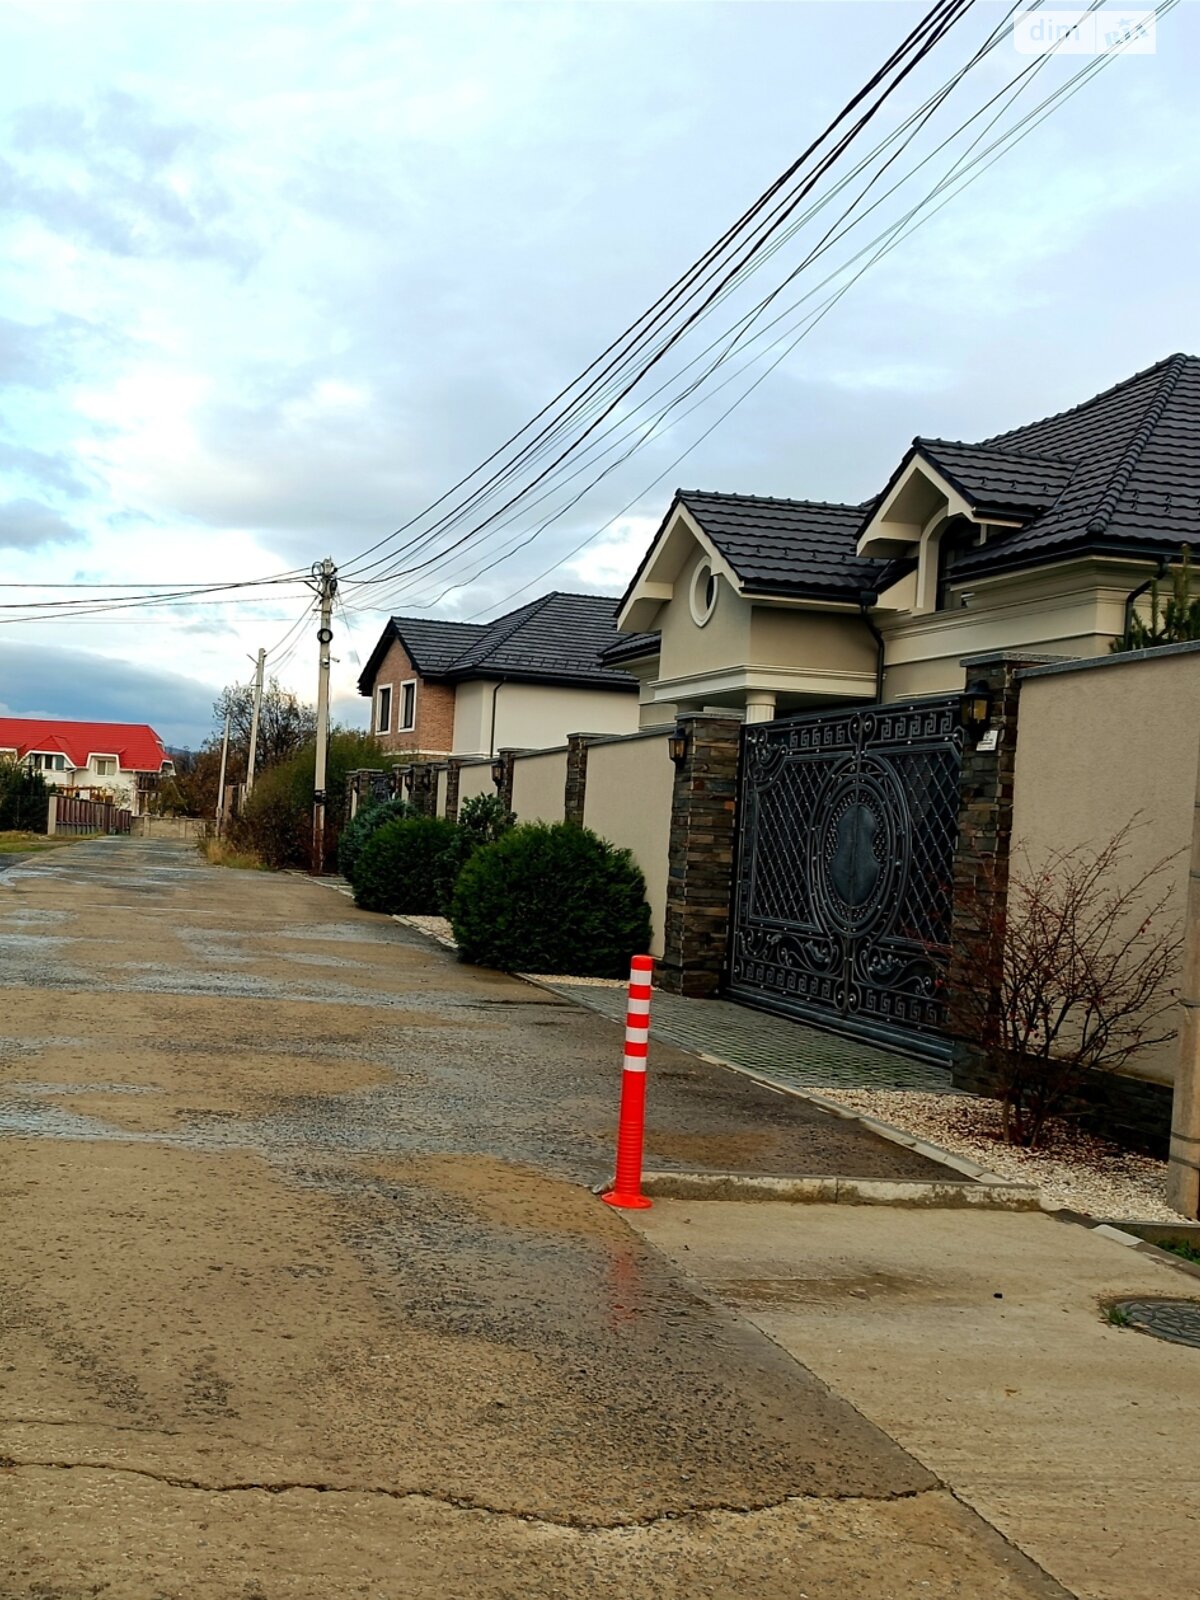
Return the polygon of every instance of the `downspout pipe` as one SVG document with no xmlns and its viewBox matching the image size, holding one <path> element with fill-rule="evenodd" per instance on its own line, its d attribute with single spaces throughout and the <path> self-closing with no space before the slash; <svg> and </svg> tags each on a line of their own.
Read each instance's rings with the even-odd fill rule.
<svg viewBox="0 0 1200 1600">
<path fill-rule="evenodd" d="M 1123 639 L 1127 649 L 1130 643 L 1132 623 L 1136 602 L 1144 594 L 1149 591 L 1156 582 L 1160 582 L 1170 570 L 1170 561 L 1166 556 L 1159 556 L 1155 573 L 1129 593 L 1124 604 L 1124 626 Z"/>
<path fill-rule="evenodd" d="M 875 693 L 875 703 L 882 702 L 885 662 L 885 641 L 877 625 L 869 613 L 869 608 L 878 602 L 878 595 L 876 591 L 864 591 L 859 598 L 860 612 L 863 621 L 875 642 L 876 650 Z"/>
<path fill-rule="evenodd" d="M 505 681 L 501 678 L 494 683 L 491 704 L 491 712 L 488 756 L 494 757 L 496 753 L 495 743 L 496 739 L 497 701 L 499 692 Z"/>
</svg>

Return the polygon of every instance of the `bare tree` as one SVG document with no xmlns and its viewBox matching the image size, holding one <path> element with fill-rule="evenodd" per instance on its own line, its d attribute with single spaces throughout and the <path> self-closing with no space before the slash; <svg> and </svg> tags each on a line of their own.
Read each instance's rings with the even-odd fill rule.
<svg viewBox="0 0 1200 1600">
<path fill-rule="evenodd" d="M 1180 926 L 1166 917 L 1177 857 L 1166 856 L 1132 878 L 1128 876 L 1128 848 L 1136 818 L 1100 848 L 1077 847 L 1053 852 L 1036 868 L 1025 858 L 1009 879 L 1007 894 L 990 897 L 995 909 L 982 941 L 977 983 L 950 997 L 953 1031 L 975 1042 L 1002 1102 L 1005 1138 L 1027 1148 L 1038 1144 L 1048 1118 L 1069 1108 L 1087 1073 L 1121 1068 L 1138 1053 L 1173 1036 L 1174 989 L 1170 985 L 1178 967 L 1182 943 Z"/>
<path fill-rule="evenodd" d="M 292 756 L 315 737 L 316 709 L 302 702 L 293 694 L 282 689 L 277 679 L 271 678 L 263 690 L 256 755 L 256 768 L 260 770 Z M 253 686 L 234 685 L 225 688 L 214 704 L 214 720 L 219 729 L 228 711 L 231 724 L 231 749 L 244 753 L 248 747 L 253 708 Z"/>
</svg>

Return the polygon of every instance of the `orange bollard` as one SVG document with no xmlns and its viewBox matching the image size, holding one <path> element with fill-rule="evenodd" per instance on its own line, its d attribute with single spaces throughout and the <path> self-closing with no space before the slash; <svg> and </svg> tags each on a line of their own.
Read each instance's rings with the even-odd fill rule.
<svg viewBox="0 0 1200 1600">
<path fill-rule="evenodd" d="M 632 961 L 628 993 L 625 1044 L 614 1185 L 602 1198 L 606 1204 L 625 1209 L 647 1209 L 653 1203 L 641 1193 L 642 1161 L 644 1134 L 646 1081 L 653 959 L 649 956 L 635 956 Z"/>
</svg>

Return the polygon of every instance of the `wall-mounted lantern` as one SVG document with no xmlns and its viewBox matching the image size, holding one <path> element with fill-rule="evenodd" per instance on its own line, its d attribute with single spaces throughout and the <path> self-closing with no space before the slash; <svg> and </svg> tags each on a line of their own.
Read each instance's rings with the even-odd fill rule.
<svg viewBox="0 0 1200 1600">
<path fill-rule="evenodd" d="M 974 736 L 978 737 L 987 727 L 991 717 L 992 701 L 991 691 L 986 681 L 980 679 L 968 684 L 962 700 L 962 719 L 964 727 Z"/>
<path fill-rule="evenodd" d="M 491 766 L 491 775 L 494 786 L 498 789 L 501 787 L 504 777 L 504 763 L 500 760 L 495 760 Z"/>
<path fill-rule="evenodd" d="M 414 773 L 411 765 L 405 768 L 402 775 L 402 782 L 405 789 L 411 794 L 413 789 L 414 779 Z"/>
<path fill-rule="evenodd" d="M 675 731 L 668 737 L 668 749 L 671 760 L 678 769 L 686 762 L 690 744 L 690 736 L 687 730 L 677 725 Z"/>
</svg>

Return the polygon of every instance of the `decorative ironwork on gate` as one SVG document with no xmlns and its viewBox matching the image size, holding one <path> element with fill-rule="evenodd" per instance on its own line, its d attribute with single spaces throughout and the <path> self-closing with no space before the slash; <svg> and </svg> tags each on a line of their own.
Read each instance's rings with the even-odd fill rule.
<svg viewBox="0 0 1200 1600">
<path fill-rule="evenodd" d="M 744 728 L 739 807 L 739 845 L 726 987 L 733 996 L 937 1057 L 947 1053 L 941 980 L 949 950 L 952 885 L 963 739 L 958 697 L 799 717 Z"/>
</svg>

